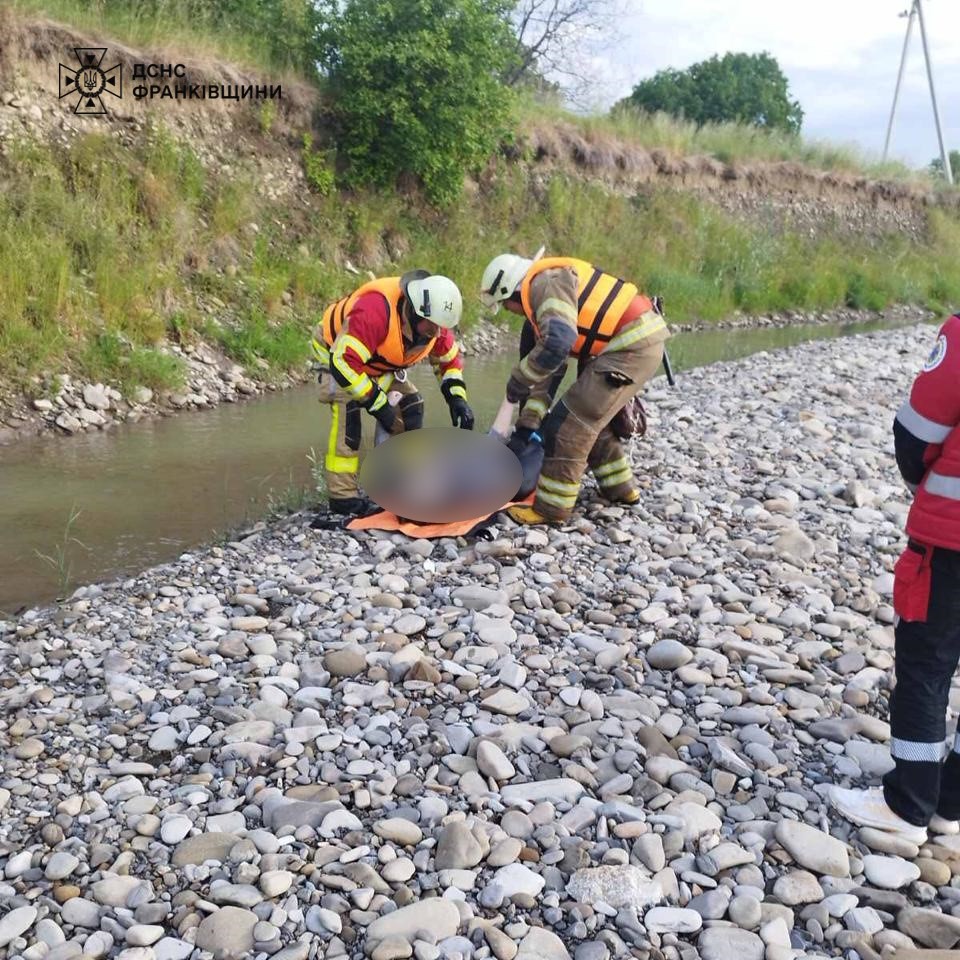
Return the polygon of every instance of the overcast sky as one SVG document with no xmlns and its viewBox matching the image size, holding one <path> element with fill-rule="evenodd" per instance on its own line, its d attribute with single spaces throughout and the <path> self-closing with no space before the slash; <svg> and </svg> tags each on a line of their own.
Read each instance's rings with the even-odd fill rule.
<svg viewBox="0 0 960 960">
<path fill-rule="evenodd" d="M 667 67 L 682 69 L 708 57 L 726 52 L 771 53 L 778 61 L 804 111 L 803 133 L 806 138 L 856 144 L 865 154 L 881 156 L 907 21 L 897 15 L 910 6 L 910 0 L 619 0 L 623 15 L 616 20 L 618 36 L 604 55 L 591 57 L 597 104 L 605 106 L 628 94 L 636 83 Z M 925 0 L 923 5 L 938 104 L 947 149 L 960 149 L 960 0 Z M 939 154 L 918 23 L 915 19 L 891 144 L 891 156 L 920 167 Z"/>
</svg>

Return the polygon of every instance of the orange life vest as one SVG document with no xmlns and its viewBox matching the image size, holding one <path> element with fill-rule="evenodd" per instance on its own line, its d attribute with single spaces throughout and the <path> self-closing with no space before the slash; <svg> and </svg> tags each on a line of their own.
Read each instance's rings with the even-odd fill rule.
<svg viewBox="0 0 960 960">
<path fill-rule="evenodd" d="M 404 346 L 400 305 L 403 295 L 399 277 L 378 278 L 363 285 L 347 297 L 340 299 L 325 309 L 322 320 L 322 338 L 327 347 L 331 347 L 360 296 L 374 292 L 381 294 L 385 298 L 389 310 L 388 331 L 385 340 L 377 346 L 369 360 L 363 365 L 366 372 L 378 375 L 414 365 L 430 353 L 436 341 L 435 337 L 407 352 Z"/>
<path fill-rule="evenodd" d="M 633 284 L 606 273 L 583 260 L 566 257 L 554 257 L 535 260 L 522 282 L 520 294 L 524 312 L 539 337 L 539 333 L 530 300 L 530 290 L 533 279 L 544 270 L 559 268 L 573 268 L 578 278 L 578 299 L 577 338 L 571 350 L 571 356 L 585 358 L 602 352 L 617 332 L 627 311 L 638 297 L 642 302 L 631 313 L 638 316 L 653 308 L 652 301 L 640 295 L 637 287 Z"/>
</svg>

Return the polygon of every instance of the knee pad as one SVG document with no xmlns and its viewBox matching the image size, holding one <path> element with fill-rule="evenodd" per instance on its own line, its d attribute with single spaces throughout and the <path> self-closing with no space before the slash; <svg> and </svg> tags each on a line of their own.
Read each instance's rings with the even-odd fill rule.
<svg viewBox="0 0 960 960">
<path fill-rule="evenodd" d="M 418 393 L 403 395 L 398 405 L 403 421 L 405 431 L 417 430 L 423 426 L 424 404 L 422 396 Z"/>
<path fill-rule="evenodd" d="M 344 434 L 346 446 L 353 451 L 360 450 L 362 429 L 361 410 L 361 406 L 355 401 L 349 401 L 346 406 L 344 430 Z"/>
</svg>

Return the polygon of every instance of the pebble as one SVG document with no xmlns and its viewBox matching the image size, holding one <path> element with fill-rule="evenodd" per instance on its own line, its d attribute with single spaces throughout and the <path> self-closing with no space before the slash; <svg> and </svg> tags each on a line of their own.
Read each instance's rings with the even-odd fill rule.
<svg viewBox="0 0 960 960">
<path fill-rule="evenodd" d="M 377 821 L 373 825 L 373 832 L 378 836 L 386 840 L 406 846 L 415 846 L 420 843 L 423 838 L 423 831 L 412 821 L 397 817 Z"/>
<path fill-rule="evenodd" d="M 828 341 L 684 373 L 684 391 L 647 385 L 658 428 L 643 442 L 642 504 L 630 512 L 584 495 L 573 522 L 560 528 L 520 528 L 504 517 L 491 541 L 409 540 L 399 535 L 311 530 L 300 516 L 269 523 L 141 574 L 79 589 L 59 605 L 0 622 L 0 750 L 6 757 L 0 801 L 0 934 L 29 960 L 79 955 L 188 960 L 193 955 L 345 960 L 392 956 L 431 960 L 605 960 L 634 954 L 676 960 L 787 960 L 794 951 L 826 956 L 915 945 L 952 951 L 960 938 L 960 897 L 952 885 L 960 847 L 947 837 L 916 845 L 842 821 L 824 800 L 829 783 L 874 783 L 889 767 L 889 694 L 893 679 L 892 578 L 909 500 L 889 452 L 889 424 L 930 344 L 931 328 L 914 325 L 838 343 Z"/>
<path fill-rule="evenodd" d="M 210 860 L 223 862 L 238 839 L 234 834 L 222 833 L 202 833 L 187 837 L 174 850 L 171 860 L 174 865 L 180 867 L 191 865 L 198 865 Z"/>
<path fill-rule="evenodd" d="M 871 884 L 886 889 L 896 890 L 920 878 L 920 868 L 915 864 L 897 857 L 884 857 L 873 855 L 868 855 L 863 858 L 864 873 Z"/>
<path fill-rule="evenodd" d="M 196 944 L 200 949 L 210 951 L 217 960 L 239 960 L 253 949 L 253 930 L 258 921 L 257 915 L 249 910 L 231 906 L 225 906 L 204 918 L 197 929 Z"/>
<path fill-rule="evenodd" d="M 786 905 L 791 906 L 820 902 L 825 896 L 819 882 L 814 875 L 806 871 L 792 871 L 778 878 L 774 884 L 773 893 L 777 900 Z"/>
<path fill-rule="evenodd" d="M 37 908 L 32 906 L 17 907 L 0 917 L 0 947 L 4 947 L 12 941 L 19 937 L 32 927 L 38 915 Z"/>
<path fill-rule="evenodd" d="M 192 822 L 187 816 L 172 816 L 161 821 L 160 834 L 161 838 L 164 843 L 172 845 L 176 845 L 187 836 L 192 827 Z"/>
<path fill-rule="evenodd" d="M 850 873 L 849 857 L 846 846 L 839 840 L 807 824 L 791 820 L 781 820 L 775 827 L 775 837 L 799 865 L 819 874 L 836 877 L 848 877 Z"/>
<path fill-rule="evenodd" d="M 672 639 L 663 639 L 654 644 L 646 653 L 646 660 L 652 668 L 660 670 L 674 670 L 693 660 L 693 654 L 690 649 L 677 641 Z"/>
<path fill-rule="evenodd" d="M 491 883 L 497 889 L 504 899 L 509 899 L 520 894 L 535 898 L 542 890 L 545 884 L 544 878 L 530 869 L 518 863 L 512 863 L 497 870 L 492 879 Z"/>
<path fill-rule="evenodd" d="M 548 930 L 534 927 L 523 938 L 520 942 L 516 960 L 571 960 L 570 955 L 565 945 L 557 935 Z"/>
<path fill-rule="evenodd" d="M 510 780 L 515 776 L 516 770 L 514 766 L 504 753 L 496 744 L 489 741 L 482 741 L 478 747 L 477 752 L 477 765 L 481 773 L 498 781 Z"/>
<path fill-rule="evenodd" d="M 45 878 L 52 881 L 63 880 L 72 874 L 77 868 L 80 862 L 78 858 L 72 854 L 61 851 L 53 854 L 48 861 L 45 868 L 44 873 Z"/>
<path fill-rule="evenodd" d="M 764 960 L 766 948 L 762 939 L 751 932 L 734 928 L 723 928 L 715 927 L 702 931 L 696 944 L 702 960 Z"/>
<path fill-rule="evenodd" d="M 703 919 L 695 910 L 665 907 L 653 907 L 644 916 L 644 925 L 650 933 L 675 933 L 688 934 L 698 932 L 703 925 Z"/>
<path fill-rule="evenodd" d="M 421 930 L 428 930 L 437 940 L 456 935 L 460 922 L 460 912 L 452 901 L 435 897 L 406 906 L 373 921 L 367 929 L 367 938 L 371 941 L 383 940 L 394 937 L 409 941 Z"/>
<path fill-rule="evenodd" d="M 762 918 L 761 901 L 753 896 L 734 896 L 730 901 L 727 911 L 730 919 L 740 927 L 746 930 L 753 930 L 759 926 Z"/>
<path fill-rule="evenodd" d="M 659 883 L 638 867 L 630 865 L 622 865 L 580 869 L 574 873 L 566 888 L 567 892 L 574 900 L 593 906 L 600 901 L 614 908 L 631 907 L 639 911 L 661 899 L 663 892 Z"/>
</svg>

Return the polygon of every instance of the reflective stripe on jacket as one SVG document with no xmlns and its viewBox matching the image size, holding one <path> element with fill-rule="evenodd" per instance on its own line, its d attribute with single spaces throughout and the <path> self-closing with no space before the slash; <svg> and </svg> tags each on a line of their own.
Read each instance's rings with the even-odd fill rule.
<svg viewBox="0 0 960 960">
<path fill-rule="evenodd" d="M 539 339 L 538 317 L 531 300 L 531 285 L 535 277 L 547 269 L 572 268 L 577 276 L 577 314 L 576 319 L 577 337 L 571 349 L 571 356 L 584 358 L 598 354 L 609 348 L 618 349 L 629 346 L 667 327 L 662 317 L 654 311 L 652 301 L 640 294 L 635 285 L 605 272 L 582 260 L 566 257 L 555 257 L 536 260 L 527 273 L 521 285 L 520 296 L 524 311 Z M 626 315 L 631 315 L 630 326 L 624 320 Z"/>
<path fill-rule="evenodd" d="M 431 353 L 437 338 L 432 338 L 423 344 L 419 344 L 406 353 L 404 346 L 400 305 L 403 295 L 399 277 L 388 277 L 368 282 L 346 297 L 329 306 L 324 312 L 319 336 L 315 339 L 315 351 L 322 360 L 322 347 L 328 351 L 343 328 L 356 301 L 365 294 L 378 293 L 384 297 L 389 311 L 387 336 L 368 357 L 363 358 L 365 372 L 376 375 L 411 366 Z"/>
<path fill-rule="evenodd" d="M 897 413 L 897 424 L 920 453 L 922 474 L 907 520 L 907 535 L 922 543 L 956 551 L 960 550 L 960 315 L 954 315 L 942 326 L 934 348 L 912 387 L 910 396 Z"/>
</svg>

